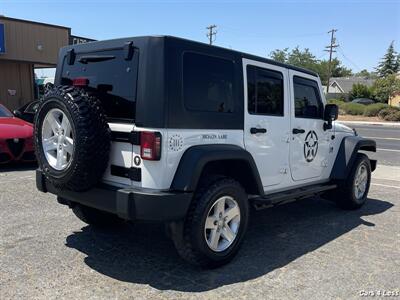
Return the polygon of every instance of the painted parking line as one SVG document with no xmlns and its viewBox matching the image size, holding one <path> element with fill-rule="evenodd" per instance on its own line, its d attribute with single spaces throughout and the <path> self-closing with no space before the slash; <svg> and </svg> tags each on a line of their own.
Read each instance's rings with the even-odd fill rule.
<svg viewBox="0 0 400 300">
<path fill-rule="evenodd" d="M 377 139 L 382 140 L 391 140 L 400 141 L 400 138 L 384 137 L 368 137 L 366 136 L 365 138 Z"/>
<path fill-rule="evenodd" d="M 400 152 L 400 150 L 392 149 L 381 148 L 377 148 L 377 151 L 385 151 L 396 152 Z"/>
<path fill-rule="evenodd" d="M 375 183 L 371 183 L 371 185 L 373 185 L 385 187 L 391 188 L 400 189 L 400 188 L 399 186 L 395 186 L 382 184 Z"/>
</svg>

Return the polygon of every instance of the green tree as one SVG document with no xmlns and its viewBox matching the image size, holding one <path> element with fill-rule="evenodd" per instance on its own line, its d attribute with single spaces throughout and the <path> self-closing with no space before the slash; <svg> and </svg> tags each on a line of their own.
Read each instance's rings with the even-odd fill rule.
<svg viewBox="0 0 400 300">
<path fill-rule="evenodd" d="M 399 73 L 400 69 L 400 52 L 397 57 L 397 64 L 398 70 L 397 70 Z"/>
<path fill-rule="evenodd" d="M 388 76 L 388 75 L 397 73 L 399 70 L 400 64 L 399 60 L 400 60 L 394 48 L 394 41 L 392 41 L 388 48 L 386 53 L 384 56 L 376 69 L 378 73 L 379 77 L 383 77 Z"/>
<path fill-rule="evenodd" d="M 334 77 L 349 77 L 353 75 L 352 70 L 347 68 L 343 66 L 340 60 L 336 58 L 333 58 L 331 62 L 331 78 Z M 327 80 L 329 68 L 329 60 L 324 60 L 320 61 L 318 66 L 319 70 L 317 72 L 319 73 L 321 80 L 323 84 L 327 84 Z"/>
<path fill-rule="evenodd" d="M 287 63 L 288 53 L 289 48 L 286 48 L 282 50 L 277 49 L 269 53 L 270 58 L 276 61 L 284 63 Z"/>
<path fill-rule="evenodd" d="M 303 50 L 298 46 L 290 51 L 288 48 L 282 49 L 284 50 L 277 49 L 273 51 L 269 54 L 270 58 L 277 61 L 308 69 L 318 73 L 320 77 L 323 84 L 327 84 L 328 69 L 329 65 L 329 60 L 319 60 L 312 54 L 308 48 L 306 48 Z M 334 58 L 331 63 L 331 77 L 345 77 L 352 76 L 352 70 L 344 67 L 340 61 L 336 58 Z"/>
<path fill-rule="evenodd" d="M 371 88 L 368 87 L 368 86 L 358 83 L 353 85 L 352 89 L 349 94 L 349 99 L 352 100 L 358 98 L 371 98 L 372 92 Z"/>
<path fill-rule="evenodd" d="M 298 46 L 292 50 L 289 54 L 288 56 L 287 63 L 296 66 L 309 69 L 311 70 L 315 70 L 316 66 L 318 63 L 318 61 L 314 55 L 312 54 L 308 48 L 306 48 L 303 50 L 299 49 L 299 46 Z"/>
<path fill-rule="evenodd" d="M 369 79 L 376 79 L 378 78 L 378 74 L 375 72 L 369 72 L 368 70 L 365 69 L 361 70 L 361 71 L 354 74 L 357 77 L 361 77 Z"/>
<path fill-rule="evenodd" d="M 374 98 L 380 102 L 384 103 L 388 103 L 388 99 L 394 94 L 397 92 L 400 92 L 400 79 L 396 78 L 396 74 L 392 74 L 385 77 L 377 79 L 374 84 L 373 87 L 373 98 Z"/>
<path fill-rule="evenodd" d="M 355 73 L 355 76 L 360 77 L 369 78 L 370 76 L 370 72 L 368 70 L 364 69 L 359 72 Z"/>
</svg>

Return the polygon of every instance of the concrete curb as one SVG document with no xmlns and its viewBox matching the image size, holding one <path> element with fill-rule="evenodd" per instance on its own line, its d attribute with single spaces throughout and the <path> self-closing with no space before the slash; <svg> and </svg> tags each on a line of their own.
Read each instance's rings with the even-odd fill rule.
<svg viewBox="0 0 400 300">
<path fill-rule="evenodd" d="M 370 125 L 379 126 L 396 127 L 400 127 L 400 122 L 380 122 L 362 121 L 336 121 L 339 123 L 353 125 Z"/>
</svg>

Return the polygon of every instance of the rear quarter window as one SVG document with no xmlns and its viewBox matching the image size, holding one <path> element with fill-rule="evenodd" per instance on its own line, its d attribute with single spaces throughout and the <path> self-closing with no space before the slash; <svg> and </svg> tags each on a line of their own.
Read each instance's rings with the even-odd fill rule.
<svg viewBox="0 0 400 300">
<path fill-rule="evenodd" d="M 183 54 L 183 94 L 185 109 L 192 111 L 232 113 L 234 109 L 234 63 L 229 60 L 211 56 L 189 52 Z"/>
<path fill-rule="evenodd" d="M 107 116 L 110 119 L 126 119 L 131 120 L 135 119 L 135 111 L 138 58 L 138 52 L 135 51 L 132 59 L 126 61 L 124 51 L 122 49 L 106 50 L 87 53 L 77 53 L 74 63 L 69 65 L 65 57 L 61 74 L 61 83 L 70 85 L 74 79 L 82 77 L 88 79 L 88 89 L 96 94 L 100 100 Z M 86 58 L 95 57 L 108 57 L 106 60 L 91 61 Z"/>
</svg>

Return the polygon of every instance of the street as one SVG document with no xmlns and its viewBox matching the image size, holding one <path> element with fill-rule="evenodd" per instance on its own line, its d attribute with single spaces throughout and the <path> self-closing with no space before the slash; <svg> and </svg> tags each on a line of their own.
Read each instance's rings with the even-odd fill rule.
<svg viewBox="0 0 400 300">
<path fill-rule="evenodd" d="M 360 135 L 376 139 L 378 144 L 378 169 L 374 172 L 368 202 L 358 211 L 342 211 L 332 203 L 318 198 L 311 198 L 266 210 L 252 212 L 249 228 L 243 246 L 236 259 L 226 266 L 218 269 L 205 271 L 192 268 L 180 259 L 160 224 L 126 224 L 106 230 L 96 230 L 78 220 L 67 207 L 57 204 L 54 195 L 40 193 L 35 189 L 35 166 L 22 166 L 0 167 L 0 299 L 53 299 L 57 298 L 82 299 L 133 299 L 164 299 L 168 298 L 179 299 L 245 299 L 358 299 L 363 293 L 374 291 L 398 293 L 400 286 L 400 147 L 399 128 L 364 126 L 356 126 Z"/>
<path fill-rule="evenodd" d="M 383 165 L 396 166 L 400 166 L 400 126 L 394 127 L 384 126 L 360 125 L 344 124 L 352 128 L 355 128 L 358 134 L 366 138 L 374 139 L 377 143 L 377 153 L 370 156 L 370 157 L 378 160 L 378 164 Z"/>
</svg>

